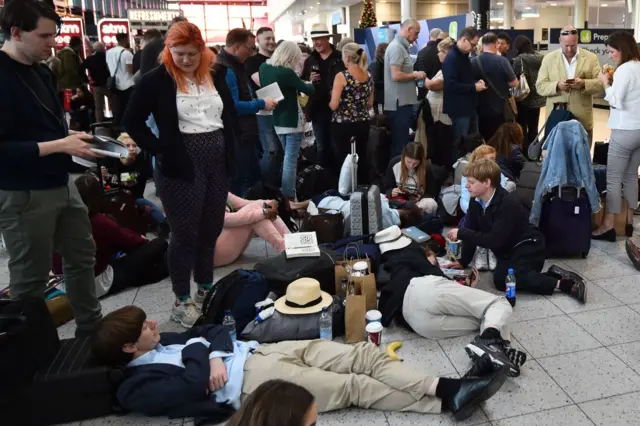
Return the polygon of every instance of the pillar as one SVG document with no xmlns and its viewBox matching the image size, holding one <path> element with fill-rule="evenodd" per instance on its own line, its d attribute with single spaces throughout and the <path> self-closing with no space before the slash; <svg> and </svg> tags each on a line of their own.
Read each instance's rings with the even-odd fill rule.
<svg viewBox="0 0 640 426">
<path fill-rule="evenodd" d="M 513 27 L 514 5 L 514 0 L 504 0 L 503 11 L 503 17 L 504 21 L 503 24 L 503 28 L 507 29 L 511 29 Z"/>
<path fill-rule="evenodd" d="M 417 19 L 417 0 L 401 0 L 400 4 L 401 10 L 401 21 L 403 22 L 407 19 L 414 18 L 412 19 Z"/>
<path fill-rule="evenodd" d="M 579 29 L 587 27 L 588 15 L 588 0 L 575 0 L 574 7 L 574 19 L 573 26 Z"/>
<path fill-rule="evenodd" d="M 481 30 L 489 30 L 490 10 L 490 0 L 470 0 L 469 3 L 470 13 L 472 14 L 473 24 L 472 24 L 476 29 Z"/>
<path fill-rule="evenodd" d="M 640 42 L 640 0 L 626 0 L 632 4 L 632 27 L 634 30 L 634 34 L 636 41 Z"/>
</svg>

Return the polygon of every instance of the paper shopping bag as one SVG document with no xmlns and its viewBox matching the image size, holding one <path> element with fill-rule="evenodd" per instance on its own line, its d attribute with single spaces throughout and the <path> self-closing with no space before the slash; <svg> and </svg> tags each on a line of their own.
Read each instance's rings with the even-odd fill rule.
<svg viewBox="0 0 640 426">
<path fill-rule="evenodd" d="M 364 295 L 358 294 L 356 289 L 356 294 L 351 295 L 347 295 L 346 299 L 345 320 L 345 341 L 350 344 L 365 341 L 365 331 L 366 299 Z"/>
</svg>

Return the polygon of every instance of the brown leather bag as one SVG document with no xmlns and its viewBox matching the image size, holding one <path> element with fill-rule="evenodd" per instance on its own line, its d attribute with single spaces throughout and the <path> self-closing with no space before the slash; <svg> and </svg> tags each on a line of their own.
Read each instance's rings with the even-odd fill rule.
<svg viewBox="0 0 640 426">
<path fill-rule="evenodd" d="M 330 243 L 336 242 L 344 237 L 344 219 L 341 213 L 334 214 L 324 213 L 316 215 L 310 215 L 305 218 L 302 224 L 301 232 L 316 232 L 317 239 L 319 244 Z"/>
</svg>

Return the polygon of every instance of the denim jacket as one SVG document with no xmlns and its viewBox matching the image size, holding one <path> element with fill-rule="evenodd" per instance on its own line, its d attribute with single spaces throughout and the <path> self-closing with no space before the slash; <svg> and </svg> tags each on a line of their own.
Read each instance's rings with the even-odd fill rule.
<svg viewBox="0 0 640 426">
<path fill-rule="evenodd" d="M 594 174 L 592 166 L 587 133 L 581 124 L 576 119 L 560 123 L 552 130 L 543 147 L 547 152 L 544 160 L 540 177 L 536 190 L 531 212 L 530 221 L 534 226 L 538 226 L 540 218 L 544 196 L 559 185 L 566 185 L 585 189 L 593 212 L 598 211 L 601 207 L 601 201 L 596 187 Z"/>
</svg>

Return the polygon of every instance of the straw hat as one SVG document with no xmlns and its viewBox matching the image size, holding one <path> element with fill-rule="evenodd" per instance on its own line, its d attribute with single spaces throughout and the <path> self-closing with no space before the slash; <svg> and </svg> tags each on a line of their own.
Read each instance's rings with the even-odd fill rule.
<svg viewBox="0 0 640 426">
<path fill-rule="evenodd" d="M 331 34 L 326 24 L 322 23 L 314 23 L 312 26 L 310 33 L 310 38 L 312 39 L 317 38 L 334 36 L 336 34 Z"/>
<path fill-rule="evenodd" d="M 282 314 L 297 315 L 311 314 L 320 312 L 322 308 L 330 306 L 333 301 L 332 296 L 325 292 L 320 290 L 320 284 L 317 280 L 310 278 L 301 278 L 288 285 L 285 296 L 278 299 L 275 303 L 275 309 Z"/>
<path fill-rule="evenodd" d="M 392 226 L 377 233 L 374 238 L 375 243 L 379 245 L 381 254 L 390 251 L 404 248 L 410 245 L 412 241 L 410 238 L 404 235 L 398 226 Z"/>
</svg>

